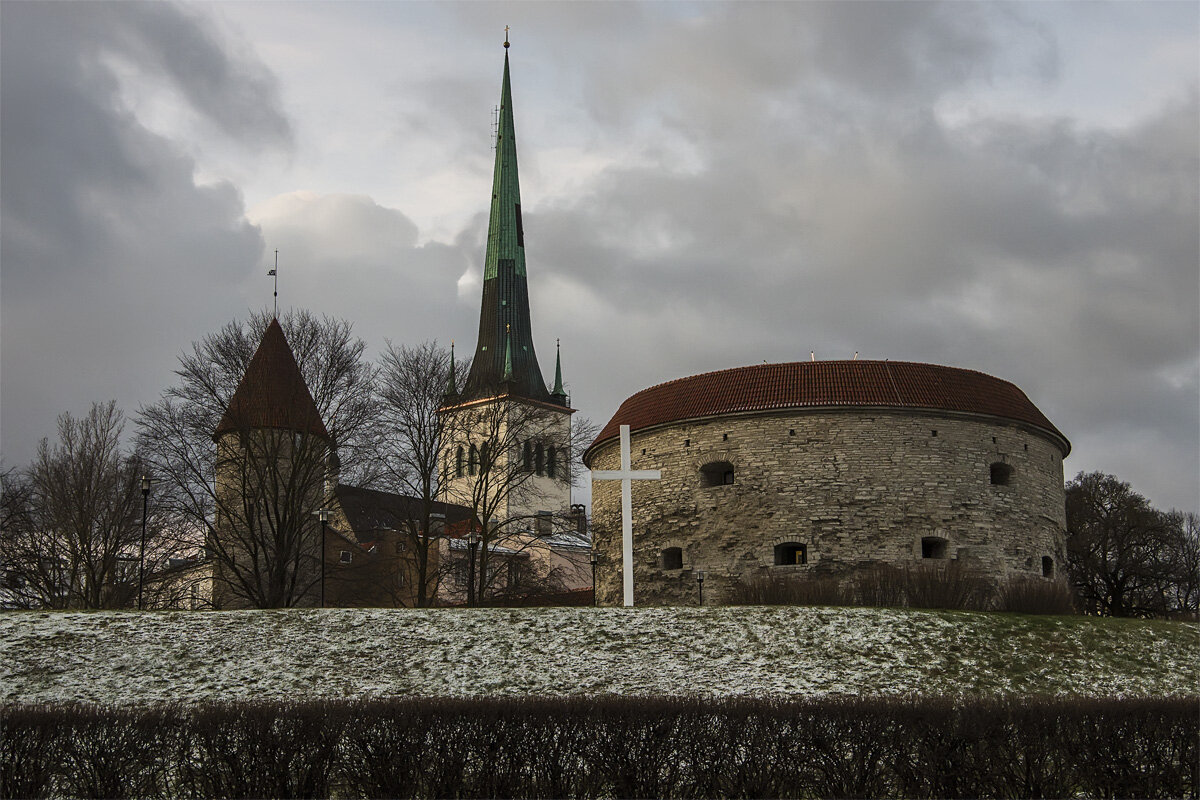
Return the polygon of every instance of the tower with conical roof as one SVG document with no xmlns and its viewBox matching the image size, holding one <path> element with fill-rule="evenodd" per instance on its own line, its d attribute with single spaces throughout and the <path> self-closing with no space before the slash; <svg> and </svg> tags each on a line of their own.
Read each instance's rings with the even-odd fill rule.
<svg viewBox="0 0 1200 800">
<path fill-rule="evenodd" d="M 463 386 L 449 385 L 442 411 L 451 432 L 440 484 L 447 500 L 467 505 L 487 505 L 496 518 L 532 518 L 539 512 L 565 512 L 570 504 L 570 408 L 561 373 L 561 358 L 557 358 L 555 384 L 548 388 L 538 363 L 533 342 L 508 51 L 509 43 L 506 39 L 487 242 L 483 268 L 483 289 L 475 354 Z M 479 495 L 491 493 L 487 501 Z"/>
<path fill-rule="evenodd" d="M 321 593 L 322 527 L 313 514 L 324 506 L 331 448 L 330 437 L 278 320 L 273 318 L 212 436 L 216 444 L 214 525 L 206 543 L 214 570 L 213 601 L 218 608 L 277 607 L 318 604 Z"/>
</svg>

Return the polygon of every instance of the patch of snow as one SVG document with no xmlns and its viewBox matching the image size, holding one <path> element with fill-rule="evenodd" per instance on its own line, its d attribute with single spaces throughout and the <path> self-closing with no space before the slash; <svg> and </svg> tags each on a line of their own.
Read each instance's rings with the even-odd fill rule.
<svg viewBox="0 0 1200 800">
<path fill-rule="evenodd" d="M 1135 623 L 1082 617 L 1053 619 L 1012 615 L 863 608 L 729 607 L 725 608 L 391 609 L 310 609 L 222 612 L 16 612 L 0 614 L 0 698 L 3 702 L 84 701 L 120 704 L 362 696 L 454 696 L 611 694 L 626 695 L 907 695 L 1189 695 L 1200 685 L 1200 627 L 1181 623 Z"/>
</svg>

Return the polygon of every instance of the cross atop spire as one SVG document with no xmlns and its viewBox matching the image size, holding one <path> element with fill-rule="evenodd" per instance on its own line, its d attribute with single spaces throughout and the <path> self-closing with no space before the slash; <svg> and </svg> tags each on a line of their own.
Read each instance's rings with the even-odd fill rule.
<svg viewBox="0 0 1200 800">
<path fill-rule="evenodd" d="M 506 49 L 510 46 L 509 39 L 509 32 L 510 28 L 506 24 L 505 29 L 505 37 L 504 46 Z"/>
</svg>

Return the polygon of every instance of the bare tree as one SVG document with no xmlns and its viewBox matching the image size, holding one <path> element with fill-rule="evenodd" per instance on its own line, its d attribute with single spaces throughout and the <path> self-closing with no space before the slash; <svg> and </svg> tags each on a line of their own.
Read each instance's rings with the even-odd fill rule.
<svg viewBox="0 0 1200 800">
<path fill-rule="evenodd" d="M 34 461 L 23 477 L 10 472 L 5 476 L 3 555 L 8 602 L 19 607 L 80 608 L 115 608 L 129 605 L 136 598 L 142 504 L 140 460 L 120 449 L 125 417 L 112 401 L 93 405 L 87 415 L 79 420 L 66 413 L 58 418 L 58 441 L 53 445 L 43 438 Z M 149 533 L 154 537 L 158 526 L 151 526 Z"/>
<path fill-rule="evenodd" d="M 230 411 L 230 403 L 272 319 L 262 312 L 243 322 L 234 322 L 196 344 L 181 358 L 176 381 L 154 405 L 142 408 L 138 416 L 140 445 L 158 481 L 155 491 L 160 504 L 169 511 L 178 530 L 180 550 L 204 550 L 223 583 L 237 595 L 237 604 L 270 607 L 311 601 L 314 581 L 319 578 L 319 556 L 315 545 L 321 527 L 314 514 L 322 506 L 332 447 L 336 446 L 342 474 L 366 482 L 377 474 L 374 452 L 377 407 L 374 395 L 374 368 L 363 360 L 364 342 L 352 336 L 350 323 L 295 310 L 279 320 L 328 437 L 294 435 L 295 431 L 254 429 L 249 420 L 232 420 L 237 436 L 214 441 L 214 433 Z M 304 397 L 273 397 L 274 406 L 287 409 Z"/>
<path fill-rule="evenodd" d="M 1166 613 L 1184 615 L 1196 618 L 1200 609 L 1200 520 L 1195 513 L 1173 510 L 1163 515 L 1164 537 L 1164 547 L 1159 556 L 1155 571 L 1162 606 Z"/>
<path fill-rule="evenodd" d="M 382 356 L 379 380 L 381 439 L 382 484 L 392 491 L 412 498 L 415 515 L 401 521 L 403 536 L 412 559 L 415 605 L 422 608 L 433 603 L 440 580 L 433 520 L 438 501 L 440 456 L 449 418 L 438 413 L 452 376 L 450 352 L 431 341 L 412 347 L 395 347 L 390 342 Z"/>
<path fill-rule="evenodd" d="M 1164 560 L 1171 547 L 1165 515 L 1153 509 L 1147 499 L 1114 476 L 1096 472 L 1081 473 L 1067 485 L 1068 562 L 1071 575 L 1085 610 L 1096 614 L 1116 616 L 1148 616 L 1164 613 L 1160 580 Z"/>
</svg>

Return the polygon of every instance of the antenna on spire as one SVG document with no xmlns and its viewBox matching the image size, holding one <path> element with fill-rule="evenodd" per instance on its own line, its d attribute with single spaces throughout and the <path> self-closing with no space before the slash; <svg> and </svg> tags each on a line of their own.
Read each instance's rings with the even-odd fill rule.
<svg viewBox="0 0 1200 800">
<path fill-rule="evenodd" d="M 274 278 L 273 305 L 273 317 L 277 319 L 277 301 L 278 293 L 277 288 L 278 280 L 277 276 L 278 264 L 278 249 L 275 249 L 274 253 L 275 259 L 274 264 L 274 268 L 270 269 L 267 274 Z"/>
<path fill-rule="evenodd" d="M 506 24 L 505 29 L 505 37 L 504 46 L 506 49 L 510 47 L 509 38 L 509 32 L 510 28 Z"/>
</svg>

